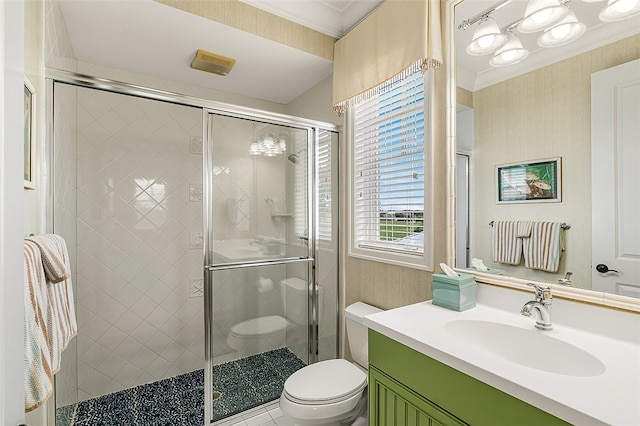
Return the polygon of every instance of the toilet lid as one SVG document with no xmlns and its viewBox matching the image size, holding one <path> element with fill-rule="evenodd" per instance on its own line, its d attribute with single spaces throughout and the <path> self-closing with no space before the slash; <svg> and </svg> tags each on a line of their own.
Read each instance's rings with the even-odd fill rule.
<svg viewBox="0 0 640 426">
<path fill-rule="evenodd" d="M 284 385 L 284 390 L 292 401 L 304 404 L 324 404 L 343 400 L 363 391 L 367 384 L 367 375 L 353 364 L 343 359 L 334 359 L 311 364 L 297 371 L 288 378 Z"/>
<path fill-rule="evenodd" d="M 280 316 L 266 316 L 256 318 L 241 322 L 232 327 L 231 332 L 236 335 L 241 336 L 256 336 L 265 335 L 281 331 L 286 329 L 288 323 L 287 320 Z"/>
</svg>

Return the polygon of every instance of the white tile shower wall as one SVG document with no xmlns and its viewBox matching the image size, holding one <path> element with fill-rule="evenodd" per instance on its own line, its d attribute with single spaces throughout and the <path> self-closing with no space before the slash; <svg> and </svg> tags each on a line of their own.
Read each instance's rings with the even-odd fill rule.
<svg viewBox="0 0 640 426">
<path fill-rule="evenodd" d="M 59 5 L 59 0 L 46 0 L 45 3 L 45 63 L 48 68 L 52 68 L 65 69 L 71 71 L 76 71 L 76 64 L 75 55 L 73 49 Z"/>
<path fill-rule="evenodd" d="M 54 151 L 54 232 L 63 237 L 67 243 L 72 275 L 72 280 L 74 291 L 77 295 L 76 254 L 76 108 L 76 88 L 66 85 L 57 85 L 54 112 L 55 132 L 53 140 L 57 142 Z M 63 354 L 61 369 L 56 375 L 56 406 L 64 406 L 78 402 L 77 349 L 77 339 L 73 339 Z"/>
<path fill-rule="evenodd" d="M 202 155 L 190 153 L 190 138 L 202 134 L 201 110 L 193 108 L 87 89 L 78 89 L 77 210 L 77 235 L 78 247 L 77 278 L 78 350 L 79 366 L 78 371 L 79 399 L 82 400 L 201 368 L 204 362 L 203 299 L 190 297 L 190 281 L 202 278 L 202 249 L 190 249 L 190 235 L 202 232 L 202 202 L 190 201 L 190 185 L 202 183 Z"/>
</svg>

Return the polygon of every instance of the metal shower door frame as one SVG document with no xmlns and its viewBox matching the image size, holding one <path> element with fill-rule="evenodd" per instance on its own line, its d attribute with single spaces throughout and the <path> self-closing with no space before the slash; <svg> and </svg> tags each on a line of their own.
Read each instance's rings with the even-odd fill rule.
<svg viewBox="0 0 640 426">
<path fill-rule="evenodd" d="M 203 134 L 206 138 L 203 142 L 203 185 L 204 279 L 205 362 L 204 379 L 205 411 L 204 420 L 206 426 L 213 423 L 213 393 L 214 389 L 213 368 L 214 338 L 213 340 L 214 308 L 213 273 L 216 271 L 264 266 L 283 265 L 304 262 L 308 263 L 309 290 L 308 326 L 308 363 L 318 362 L 319 324 L 316 259 L 317 239 L 318 234 L 316 213 L 318 208 L 318 184 L 316 162 L 316 151 L 320 129 L 338 133 L 336 126 L 299 119 L 295 117 L 261 112 L 257 110 L 205 108 L 203 112 Z M 289 257 L 265 261 L 251 261 L 218 265 L 213 265 L 213 227 L 211 210 L 213 173 L 213 127 L 209 118 L 213 115 L 262 122 L 268 124 L 279 125 L 307 131 L 307 195 L 308 228 L 313 231 L 308 233 L 307 255 L 303 257 Z"/>
</svg>

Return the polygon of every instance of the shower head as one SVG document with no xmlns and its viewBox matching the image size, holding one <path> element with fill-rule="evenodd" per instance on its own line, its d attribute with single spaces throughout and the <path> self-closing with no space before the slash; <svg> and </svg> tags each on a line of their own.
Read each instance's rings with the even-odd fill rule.
<svg viewBox="0 0 640 426">
<path fill-rule="evenodd" d="M 297 164 L 299 160 L 298 154 L 297 153 L 293 153 L 287 156 L 288 160 L 294 164 Z"/>
</svg>

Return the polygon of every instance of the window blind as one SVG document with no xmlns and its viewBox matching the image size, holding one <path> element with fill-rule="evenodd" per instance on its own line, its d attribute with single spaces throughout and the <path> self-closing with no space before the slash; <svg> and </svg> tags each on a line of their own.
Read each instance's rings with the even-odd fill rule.
<svg viewBox="0 0 640 426">
<path fill-rule="evenodd" d="M 332 241 L 332 145 L 331 132 L 324 130 L 319 130 L 317 152 L 318 182 L 318 238 L 321 240 Z"/>
<path fill-rule="evenodd" d="M 308 200 L 307 187 L 308 183 L 307 168 L 308 164 L 307 155 L 307 132 L 297 130 L 294 134 L 293 146 L 295 151 L 295 162 L 291 162 L 294 172 L 294 198 L 293 202 L 294 210 L 294 231 L 297 238 L 308 239 L 309 235 L 308 224 Z"/>
<path fill-rule="evenodd" d="M 354 150 L 354 236 L 358 247 L 422 255 L 424 246 L 425 157 L 424 148 L 425 131 L 424 124 L 424 75 L 418 71 L 374 97 L 356 105 L 354 109 L 355 139 Z"/>
</svg>

